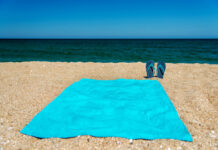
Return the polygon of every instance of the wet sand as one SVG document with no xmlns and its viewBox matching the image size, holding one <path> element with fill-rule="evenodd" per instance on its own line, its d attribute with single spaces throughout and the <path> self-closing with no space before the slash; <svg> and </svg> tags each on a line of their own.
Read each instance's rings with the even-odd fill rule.
<svg viewBox="0 0 218 150">
<path fill-rule="evenodd" d="M 52 62 L 24 62 L 22 63 L 0 63 L 0 149 L 77 149 L 155 149 L 197 149 L 218 149 L 218 65 L 200 64 L 167 64 L 167 67 L 164 79 L 152 78 L 152 80 L 159 80 L 173 103 L 181 119 L 187 127 L 193 138 L 194 142 L 187 142 L 175 140 L 168 140 L 164 139 L 158 140 L 135 140 L 131 141 L 127 139 L 110 137 L 106 138 L 99 138 L 88 136 L 83 136 L 66 139 L 60 139 L 56 138 L 50 139 L 38 139 L 30 136 L 24 135 L 19 132 L 24 126 L 30 122 L 32 118 L 46 106 L 66 88 L 74 82 L 84 78 L 111 80 L 121 78 L 146 80 L 145 64 L 141 63 L 74 63 Z"/>
</svg>

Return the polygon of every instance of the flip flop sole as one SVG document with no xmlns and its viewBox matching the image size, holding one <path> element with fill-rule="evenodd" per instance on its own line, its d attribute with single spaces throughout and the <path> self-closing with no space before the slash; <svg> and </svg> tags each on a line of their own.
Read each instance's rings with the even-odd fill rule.
<svg viewBox="0 0 218 150">
<path fill-rule="evenodd" d="M 157 69 L 157 77 L 162 78 L 163 78 L 165 71 L 166 67 L 164 62 L 158 62 Z"/>
<path fill-rule="evenodd" d="M 146 65 L 147 78 L 150 78 L 154 76 L 154 62 L 151 60 L 147 62 Z"/>
</svg>

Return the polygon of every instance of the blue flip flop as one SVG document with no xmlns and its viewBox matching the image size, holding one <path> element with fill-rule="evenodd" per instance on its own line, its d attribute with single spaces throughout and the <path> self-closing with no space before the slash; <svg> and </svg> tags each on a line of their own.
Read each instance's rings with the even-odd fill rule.
<svg viewBox="0 0 218 150">
<path fill-rule="evenodd" d="M 160 61 L 159 61 L 157 65 L 157 77 L 162 78 L 163 78 L 165 72 L 166 66 L 164 62 Z"/>
<path fill-rule="evenodd" d="M 153 60 L 149 60 L 146 64 L 146 66 L 147 78 L 152 78 L 154 75 L 154 69 L 155 71 L 154 65 L 154 61 Z"/>
</svg>

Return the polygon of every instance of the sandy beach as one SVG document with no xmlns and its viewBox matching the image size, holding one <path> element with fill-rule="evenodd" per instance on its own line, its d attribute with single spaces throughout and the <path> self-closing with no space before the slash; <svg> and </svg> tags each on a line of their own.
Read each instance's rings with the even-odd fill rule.
<svg viewBox="0 0 218 150">
<path fill-rule="evenodd" d="M 218 65 L 200 64 L 166 64 L 167 67 L 164 79 L 152 78 L 152 80 L 157 80 L 161 83 L 174 105 L 181 119 L 185 124 L 193 138 L 193 142 L 187 142 L 175 140 L 168 140 L 164 139 L 156 140 L 135 140 L 131 141 L 127 139 L 110 137 L 106 138 L 99 138 L 88 136 L 83 136 L 66 139 L 60 139 L 56 138 L 50 139 L 39 139 L 29 136 L 21 134 L 20 130 L 31 121 L 33 117 L 47 105 L 67 87 L 82 78 L 87 78 L 105 80 L 111 80 L 120 78 L 131 79 L 147 80 L 145 68 L 145 64 L 141 63 L 79 63 L 49 62 L 24 62 L 20 63 L 0 63 L 0 150 L 5 149 L 13 150 L 38 149 L 112 149 L 110 150 L 119 149 L 169 149 L 173 150 L 192 149 L 196 150 L 200 149 L 207 150 L 213 150 L 218 149 Z"/>
</svg>

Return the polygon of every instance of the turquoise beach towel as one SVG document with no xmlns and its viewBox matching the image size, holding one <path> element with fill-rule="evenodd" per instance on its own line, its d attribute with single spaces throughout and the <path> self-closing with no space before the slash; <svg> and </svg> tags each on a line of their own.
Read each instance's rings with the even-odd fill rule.
<svg viewBox="0 0 218 150">
<path fill-rule="evenodd" d="M 188 141 L 192 141 L 192 137 L 183 123 L 180 119 L 174 107 L 160 83 L 154 80 L 140 80 L 128 79 L 106 80 L 80 79 L 80 81 L 76 82 L 67 88 L 54 100 L 32 119 L 32 121 L 21 130 L 21 133 L 40 138 L 68 138 L 83 135 L 89 135 L 97 137 L 119 137 L 131 139 L 174 139 Z"/>
</svg>

